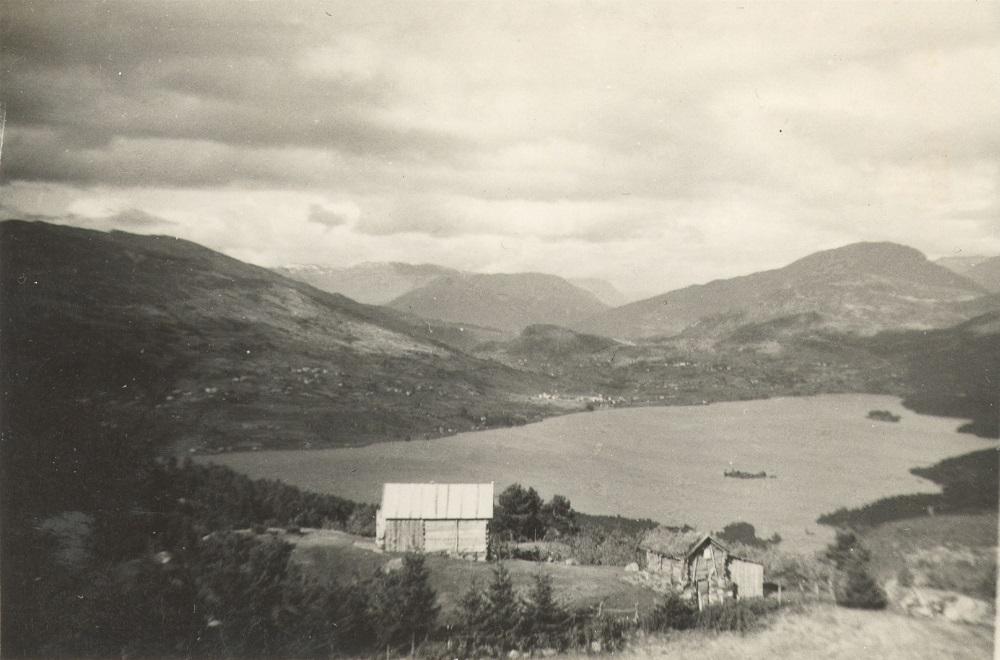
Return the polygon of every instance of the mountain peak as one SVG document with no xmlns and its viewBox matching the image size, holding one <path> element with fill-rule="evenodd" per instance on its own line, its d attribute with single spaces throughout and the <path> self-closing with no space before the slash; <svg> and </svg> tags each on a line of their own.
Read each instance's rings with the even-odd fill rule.
<svg viewBox="0 0 1000 660">
<path fill-rule="evenodd" d="M 735 315 L 745 323 L 762 323 L 774 318 L 817 313 L 821 319 L 818 327 L 867 334 L 887 329 L 944 327 L 966 320 L 959 306 L 988 293 L 984 288 L 969 279 L 931 262 L 917 249 L 889 242 L 862 242 L 814 253 L 781 268 L 678 290 L 606 312 L 580 325 L 581 330 L 617 337 L 642 337 L 679 334 L 705 320 Z"/>
</svg>

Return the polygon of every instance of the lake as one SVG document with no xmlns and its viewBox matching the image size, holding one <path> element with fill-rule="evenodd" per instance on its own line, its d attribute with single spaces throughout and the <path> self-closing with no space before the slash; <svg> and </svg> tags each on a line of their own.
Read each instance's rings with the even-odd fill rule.
<svg viewBox="0 0 1000 660">
<path fill-rule="evenodd" d="M 443 482 L 495 481 L 498 491 L 515 481 L 535 487 L 546 499 L 556 493 L 568 496 L 577 511 L 650 518 L 669 525 L 689 524 L 703 531 L 717 530 L 736 520 L 755 524 L 759 537 L 779 533 L 787 550 L 814 550 L 830 542 L 832 531 L 815 523 L 817 516 L 844 506 L 858 506 L 889 495 L 937 491 L 935 484 L 910 474 L 909 469 L 993 445 L 990 441 L 955 432 L 962 420 L 918 415 L 902 407 L 897 397 L 849 394 L 718 403 L 702 406 L 600 410 L 553 418 L 527 426 L 471 432 L 434 440 L 383 443 L 357 448 L 245 452 L 199 457 L 200 461 L 221 463 L 254 477 L 276 478 L 299 487 L 364 501 L 379 502 L 382 482 L 432 481 Z M 750 480 L 723 477 L 723 471 L 731 468 L 754 473 L 764 471 L 777 478 Z M 868 420 L 865 415 L 873 409 L 888 410 L 902 417 L 897 423 Z"/>
</svg>

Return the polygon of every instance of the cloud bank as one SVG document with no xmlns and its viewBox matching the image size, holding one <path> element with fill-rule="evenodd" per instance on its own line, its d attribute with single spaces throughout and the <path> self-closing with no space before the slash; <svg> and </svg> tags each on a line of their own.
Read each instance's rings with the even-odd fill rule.
<svg viewBox="0 0 1000 660">
<path fill-rule="evenodd" d="M 1000 4 L 640 4 L 492 3 L 61 3 L 11 2 L 1 31 L 7 128 L 2 165 L 5 211 L 97 227 L 173 233 L 264 265 L 309 262 L 343 265 L 369 260 L 428 261 L 477 270 L 531 270 L 609 279 L 624 289 L 655 291 L 783 264 L 811 251 L 859 240 L 894 240 L 938 255 L 1000 250 Z"/>
</svg>

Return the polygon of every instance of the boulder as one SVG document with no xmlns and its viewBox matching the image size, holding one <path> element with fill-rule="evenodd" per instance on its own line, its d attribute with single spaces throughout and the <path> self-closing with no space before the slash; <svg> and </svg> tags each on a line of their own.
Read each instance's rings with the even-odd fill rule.
<svg viewBox="0 0 1000 660">
<path fill-rule="evenodd" d="M 639 567 L 636 562 L 632 562 L 625 566 L 625 571 L 627 572 L 634 573 L 639 571 Z"/>
<path fill-rule="evenodd" d="M 943 607 L 942 616 L 946 619 L 953 622 L 981 624 L 989 624 L 992 620 L 989 603 L 963 595 L 957 595 L 952 599 L 946 601 Z"/>
<path fill-rule="evenodd" d="M 391 573 L 401 569 L 403 566 L 403 558 L 397 557 L 392 559 L 385 564 L 382 569 L 385 574 Z"/>
</svg>

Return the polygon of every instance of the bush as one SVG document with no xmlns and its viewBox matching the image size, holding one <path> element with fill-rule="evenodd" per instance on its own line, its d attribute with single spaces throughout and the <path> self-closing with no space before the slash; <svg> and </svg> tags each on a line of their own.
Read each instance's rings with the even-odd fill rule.
<svg viewBox="0 0 1000 660">
<path fill-rule="evenodd" d="M 854 533 L 838 531 L 835 541 L 826 550 L 826 556 L 834 565 L 840 574 L 835 592 L 836 603 L 845 607 L 865 609 L 883 609 L 887 603 L 886 594 L 869 573 L 868 568 L 871 554 L 862 545 Z"/>
<path fill-rule="evenodd" d="M 844 567 L 843 574 L 836 590 L 836 604 L 849 608 L 864 609 L 884 609 L 887 604 L 887 596 L 868 571 L 867 563 L 857 559 L 853 559 Z"/>
<path fill-rule="evenodd" d="M 696 624 L 697 611 L 689 600 L 682 598 L 679 594 L 672 592 L 666 595 L 653 611 L 646 624 L 647 629 L 651 631 L 678 630 L 685 630 L 693 628 Z"/>
<path fill-rule="evenodd" d="M 769 606 L 767 602 L 762 600 L 729 600 L 722 604 L 716 605 L 710 605 L 697 614 L 696 622 L 697 628 L 717 632 L 737 632 L 744 633 L 759 629 L 762 625 L 762 618 L 769 612 Z"/>
</svg>

